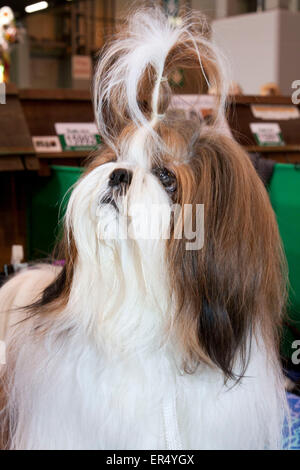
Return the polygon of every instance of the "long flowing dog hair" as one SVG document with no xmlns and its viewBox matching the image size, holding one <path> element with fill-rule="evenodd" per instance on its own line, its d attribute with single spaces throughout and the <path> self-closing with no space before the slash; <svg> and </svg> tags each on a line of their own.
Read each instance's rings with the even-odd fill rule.
<svg viewBox="0 0 300 470">
<path fill-rule="evenodd" d="M 101 338 L 101 350 L 119 354 L 123 361 L 134 351 L 159 351 L 166 342 L 176 357 L 176 363 L 185 375 L 198 376 L 203 365 L 221 376 L 227 390 L 257 370 L 258 379 L 263 385 L 253 391 L 248 446 L 279 447 L 283 420 L 284 394 L 278 358 L 278 342 L 286 298 L 285 263 L 275 217 L 266 191 L 244 150 L 232 139 L 221 132 L 220 123 L 224 117 L 227 83 L 224 73 L 225 65 L 222 57 L 209 38 L 209 27 L 203 17 L 184 16 L 180 25 L 173 26 L 159 9 L 142 9 L 131 16 L 126 26 L 102 52 L 95 72 L 94 89 L 95 115 L 104 144 L 100 154 L 92 160 L 71 195 L 65 221 L 65 236 L 61 246 L 61 255 L 66 261 L 65 267 L 57 274 L 47 272 L 46 283 L 37 279 L 37 270 L 33 271 L 38 288 L 17 315 L 28 318 L 28 329 L 41 340 L 49 336 L 68 339 L 73 330 L 94 342 Z M 113 244 L 113 248 L 98 240 L 94 223 L 88 214 L 100 180 L 107 188 L 109 173 L 122 165 L 132 173 L 132 182 L 125 196 L 130 201 L 145 197 L 146 187 L 150 188 L 152 196 L 172 204 L 196 206 L 203 203 L 205 210 L 204 224 L 205 228 L 204 245 L 201 250 L 186 250 L 186 237 L 175 238 L 176 224 L 183 221 L 170 218 L 171 236 L 162 246 L 155 242 L 148 251 L 148 246 L 133 240 Z M 183 118 L 171 109 L 172 90 L 168 80 L 173 72 L 177 69 L 191 69 L 199 75 L 200 93 L 213 86 L 217 91 L 216 109 L 208 125 Z M 14 366 L 19 361 L 21 328 L 19 323 L 9 342 L 10 357 L 3 378 L 6 392 L 3 408 L 10 423 L 10 445 L 17 448 L 28 445 L 21 439 L 17 421 L 22 417 L 24 428 L 26 405 L 18 402 L 13 390 L 23 382 L 16 374 Z M 12 307 L 20 306 L 15 300 L 15 290 L 9 282 L 0 293 L 1 307 L 8 302 Z M 224 446 L 246 446 L 241 425 L 236 424 L 232 445 L 223 431 Z M 177 184 L 166 188 L 157 177 L 165 168 Z M 22 290 L 22 278 L 29 274 L 21 274 L 12 281 Z M 266 398 L 258 395 L 270 392 L 270 405 L 260 403 Z M 124 313 L 127 303 L 132 314 L 129 319 Z M 202 446 L 191 438 L 185 445 Z M 112 261 L 105 265 L 107 252 L 112 253 Z M 115 194 L 115 205 L 119 207 L 121 199 Z M 3 436 L 8 428 L 3 426 Z"/>
</svg>

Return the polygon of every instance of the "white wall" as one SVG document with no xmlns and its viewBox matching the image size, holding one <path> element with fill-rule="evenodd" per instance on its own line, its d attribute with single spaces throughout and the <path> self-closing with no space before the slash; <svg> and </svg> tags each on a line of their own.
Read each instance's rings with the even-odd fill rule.
<svg viewBox="0 0 300 470">
<path fill-rule="evenodd" d="M 289 0 L 266 0 L 266 9 L 268 10 L 272 9 L 285 8 L 289 8 L 290 6 L 291 1 Z"/>
<path fill-rule="evenodd" d="M 284 94 L 290 94 L 290 86 L 292 81 L 300 78 L 300 13 L 294 13 L 284 10 L 273 10 L 265 12 L 250 14 L 215 20 L 212 25 L 214 38 L 229 59 L 232 67 L 232 78 L 242 86 L 245 94 L 258 94 L 262 84 L 273 82 L 277 83 Z"/>
<path fill-rule="evenodd" d="M 216 4 L 218 0 L 192 0 L 191 3 L 191 8 L 195 10 L 198 10 L 205 14 L 208 18 L 214 18 L 216 13 L 215 8 L 216 10 Z"/>
<path fill-rule="evenodd" d="M 291 83 L 295 80 L 300 80 L 300 13 L 292 13 L 288 11 L 282 11 L 280 17 L 280 53 L 279 76 L 279 81 L 281 89 L 282 89 L 286 95 L 291 93 Z"/>
</svg>

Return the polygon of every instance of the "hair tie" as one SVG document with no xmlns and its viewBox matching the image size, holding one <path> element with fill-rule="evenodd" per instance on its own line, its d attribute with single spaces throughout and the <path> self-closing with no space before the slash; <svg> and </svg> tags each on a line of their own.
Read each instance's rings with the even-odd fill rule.
<svg viewBox="0 0 300 470">
<path fill-rule="evenodd" d="M 154 112 L 153 114 L 152 112 L 152 121 L 153 119 L 158 120 L 163 120 L 165 118 L 165 114 L 158 114 Z"/>
</svg>

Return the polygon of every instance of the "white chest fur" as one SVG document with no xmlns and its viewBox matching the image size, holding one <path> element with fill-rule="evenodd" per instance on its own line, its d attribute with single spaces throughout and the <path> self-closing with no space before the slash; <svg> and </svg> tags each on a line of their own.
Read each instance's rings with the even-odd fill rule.
<svg viewBox="0 0 300 470">
<path fill-rule="evenodd" d="M 17 417 L 14 447 L 24 449 L 167 449 L 173 446 L 181 446 L 185 449 L 222 449 L 275 448 L 280 446 L 280 435 L 283 416 L 282 399 L 271 363 L 267 368 L 266 358 L 254 347 L 246 378 L 232 388 L 232 382 L 224 386 L 222 376 L 217 372 L 202 366 L 194 375 L 181 374 L 165 351 L 133 355 L 129 358 L 113 362 L 106 359 L 83 338 L 70 336 L 57 343 L 54 350 L 52 340 L 48 345 L 34 344 L 29 349 L 28 344 L 21 347 L 16 366 L 16 373 L 10 405 Z"/>
</svg>

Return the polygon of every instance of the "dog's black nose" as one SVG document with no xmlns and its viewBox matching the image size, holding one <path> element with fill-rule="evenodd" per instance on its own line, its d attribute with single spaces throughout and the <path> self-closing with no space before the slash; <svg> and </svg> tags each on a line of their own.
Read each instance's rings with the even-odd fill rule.
<svg viewBox="0 0 300 470">
<path fill-rule="evenodd" d="M 124 169 L 116 169 L 110 174 L 109 181 L 109 186 L 114 187 L 114 186 L 118 186 L 122 184 L 129 186 L 131 182 L 132 178 L 132 173 L 130 170 Z"/>
</svg>

